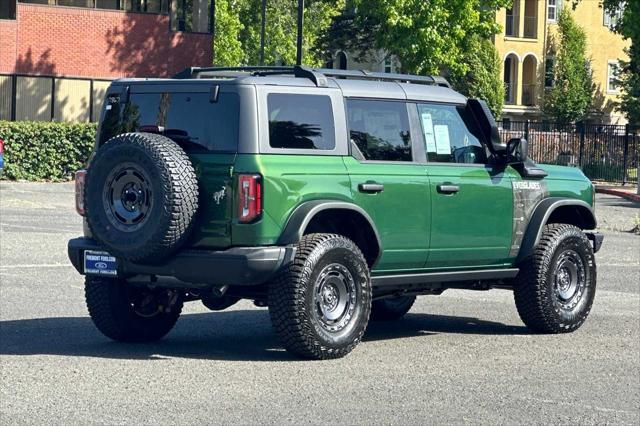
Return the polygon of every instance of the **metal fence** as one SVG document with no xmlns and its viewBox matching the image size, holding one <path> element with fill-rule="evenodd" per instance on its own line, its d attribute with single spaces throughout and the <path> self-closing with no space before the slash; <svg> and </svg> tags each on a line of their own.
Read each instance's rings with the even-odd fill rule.
<svg viewBox="0 0 640 426">
<path fill-rule="evenodd" d="M 526 121 L 528 122 L 502 122 L 501 135 L 504 141 L 514 137 L 524 137 L 529 143 L 529 156 L 538 163 L 572 166 L 581 168 L 585 175 L 591 179 L 625 184 L 637 182 L 640 145 L 640 128 L 624 125 L 609 125 L 578 123 L 566 125 L 559 125 L 555 123 Z"/>
</svg>

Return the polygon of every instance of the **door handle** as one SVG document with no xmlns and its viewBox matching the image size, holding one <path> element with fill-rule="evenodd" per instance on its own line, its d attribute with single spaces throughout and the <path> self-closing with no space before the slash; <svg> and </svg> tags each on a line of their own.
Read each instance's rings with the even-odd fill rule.
<svg viewBox="0 0 640 426">
<path fill-rule="evenodd" d="M 360 192 L 367 193 L 378 193 L 383 191 L 384 189 L 384 185 L 373 182 L 374 183 L 361 183 L 358 185 L 358 189 Z"/>
<path fill-rule="evenodd" d="M 460 188 L 458 185 L 448 184 L 439 184 L 441 185 L 437 185 L 437 192 L 443 194 L 454 194 L 458 192 L 459 192 Z"/>
</svg>

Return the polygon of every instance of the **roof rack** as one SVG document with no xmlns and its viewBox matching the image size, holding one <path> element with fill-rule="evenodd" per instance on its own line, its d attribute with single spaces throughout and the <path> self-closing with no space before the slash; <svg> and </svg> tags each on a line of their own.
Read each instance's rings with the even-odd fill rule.
<svg viewBox="0 0 640 426">
<path fill-rule="evenodd" d="M 314 69 L 302 66 L 287 67 L 283 66 L 246 66 L 242 67 L 190 67 L 172 77 L 178 79 L 185 79 L 214 77 L 231 78 L 246 75 L 257 76 L 280 75 L 292 75 L 296 77 L 310 79 L 317 87 L 327 87 L 327 77 L 346 79 L 370 80 L 433 85 L 450 88 L 448 81 L 442 77 L 436 76 L 420 76 L 405 74 L 372 72 L 361 70 Z"/>
</svg>

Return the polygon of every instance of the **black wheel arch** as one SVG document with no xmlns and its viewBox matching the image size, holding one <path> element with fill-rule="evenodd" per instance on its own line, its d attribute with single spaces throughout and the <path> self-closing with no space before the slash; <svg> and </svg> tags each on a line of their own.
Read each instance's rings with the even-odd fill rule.
<svg viewBox="0 0 640 426">
<path fill-rule="evenodd" d="M 353 240 L 363 253 L 370 269 L 376 264 L 382 252 L 382 243 L 378 232 L 372 219 L 364 209 L 352 203 L 334 200 L 312 200 L 300 204 L 291 214 L 278 240 L 278 244 L 283 245 L 297 244 L 305 234 L 321 232 L 329 232 L 342 235 Z"/>
<path fill-rule="evenodd" d="M 536 206 L 531 217 L 523 238 L 519 253 L 516 262 L 518 263 L 531 254 L 539 242 L 545 225 L 551 223 L 564 223 L 573 225 L 583 230 L 591 230 L 596 228 L 597 224 L 595 214 L 592 207 L 587 203 L 581 200 L 556 197 L 551 197 L 543 200 Z"/>
</svg>

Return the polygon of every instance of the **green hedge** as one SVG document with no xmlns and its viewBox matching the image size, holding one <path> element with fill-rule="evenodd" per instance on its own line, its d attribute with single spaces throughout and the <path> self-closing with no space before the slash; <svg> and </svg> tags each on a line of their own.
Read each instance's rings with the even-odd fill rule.
<svg viewBox="0 0 640 426">
<path fill-rule="evenodd" d="M 0 139 L 5 140 L 5 167 L 2 175 L 2 179 L 39 181 L 39 180 L 62 181 L 72 179 L 74 171 L 84 167 L 94 146 L 96 125 L 92 123 L 23 122 L 16 122 L 0 121 Z"/>
</svg>

